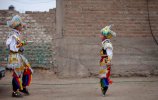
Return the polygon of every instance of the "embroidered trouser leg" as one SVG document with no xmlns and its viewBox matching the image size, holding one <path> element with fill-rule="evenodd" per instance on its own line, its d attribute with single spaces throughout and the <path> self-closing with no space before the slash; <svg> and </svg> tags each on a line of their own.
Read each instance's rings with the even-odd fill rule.
<svg viewBox="0 0 158 100">
<path fill-rule="evenodd" d="M 30 70 L 28 69 L 26 69 L 23 74 L 22 80 L 23 82 L 22 83 L 23 87 L 29 86 L 31 82 L 32 78 L 32 75 Z"/>
<path fill-rule="evenodd" d="M 13 91 L 22 90 L 23 89 L 21 77 L 19 77 L 15 75 L 13 75 L 12 83 Z"/>
<path fill-rule="evenodd" d="M 101 89 L 103 94 L 105 95 L 108 89 L 109 82 L 107 78 L 101 78 L 100 81 Z"/>
</svg>

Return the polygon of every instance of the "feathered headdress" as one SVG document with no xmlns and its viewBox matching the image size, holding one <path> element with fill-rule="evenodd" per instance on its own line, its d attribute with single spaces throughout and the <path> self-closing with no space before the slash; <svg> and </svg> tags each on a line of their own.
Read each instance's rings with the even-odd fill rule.
<svg viewBox="0 0 158 100">
<path fill-rule="evenodd" d="M 101 30 L 101 34 L 105 36 L 109 39 L 113 37 L 113 36 L 116 37 L 116 33 L 115 32 L 111 30 L 112 25 L 108 25 L 110 26 L 107 26 L 102 29 Z"/>
<path fill-rule="evenodd" d="M 21 17 L 18 15 L 14 15 L 16 16 L 13 16 L 12 20 L 8 21 L 7 22 L 7 26 L 8 26 L 12 28 L 14 28 L 20 25 L 21 23 L 22 26 L 25 25 L 22 21 Z"/>
</svg>

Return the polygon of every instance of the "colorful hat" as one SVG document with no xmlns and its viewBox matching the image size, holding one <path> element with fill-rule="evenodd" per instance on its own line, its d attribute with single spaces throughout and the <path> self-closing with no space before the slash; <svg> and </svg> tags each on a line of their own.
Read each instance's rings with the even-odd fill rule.
<svg viewBox="0 0 158 100">
<path fill-rule="evenodd" d="M 12 20 L 8 21 L 7 22 L 7 26 L 12 27 L 10 28 L 14 28 L 20 25 L 20 24 L 23 25 L 25 24 L 23 23 L 21 17 L 17 15 L 16 15 L 14 16 L 13 16 Z"/>
<path fill-rule="evenodd" d="M 116 33 L 111 30 L 111 26 L 113 25 L 108 25 L 110 26 L 107 26 L 102 29 L 101 30 L 101 34 L 105 36 L 109 39 L 113 37 L 113 36 L 116 37 Z"/>
</svg>

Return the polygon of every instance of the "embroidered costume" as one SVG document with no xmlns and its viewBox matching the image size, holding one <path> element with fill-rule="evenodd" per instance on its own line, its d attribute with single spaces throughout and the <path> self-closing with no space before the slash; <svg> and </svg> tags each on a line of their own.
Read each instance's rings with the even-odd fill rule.
<svg viewBox="0 0 158 100">
<path fill-rule="evenodd" d="M 104 96 L 105 96 L 106 92 L 108 89 L 109 84 L 112 84 L 112 81 L 110 79 L 111 63 L 112 58 L 113 54 L 113 48 L 112 44 L 110 40 L 113 36 L 116 36 L 116 33 L 111 30 L 110 31 L 111 26 L 107 26 L 101 30 L 101 34 L 103 38 L 101 39 L 103 39 L 102 43 L 102 47 L 100 53 L 101 58 L 100 61 L 100 69 L 99 73 L 100 81 L 101 89 Z"/>
<path fill-rule="evenodd" d="M 23 46 L 27 44 L 27 42 L 26 41 L 22 41 L 20 38 L 21 32 L 18 30 L 16 28 L 23 25 L 22 21 L 20 17 L 20 16 L 17 15 L 13 17 L 12 20 L 7 22 L 7 25 L 12 28 L 14 29 L 9 33 L 6 43 L 6 45 L 9 50 L 9 54 L 7 68 L 12 69 L 13 71 L 13 78 L 12 80 L 13 92 L 12 96 L 15 97 L 19 97 L 23 96 L 19 93 L 22 92 L 28 95 L 29 95 L 29 93 L 27 89 L 26 90 L 26 86 L 29 86 L 32 79 L 32 74 L 33 70 L 32 70 L 30 65 L 27 59 L 23 56 L 23 52 L 24 50 Z"/>
</svg>

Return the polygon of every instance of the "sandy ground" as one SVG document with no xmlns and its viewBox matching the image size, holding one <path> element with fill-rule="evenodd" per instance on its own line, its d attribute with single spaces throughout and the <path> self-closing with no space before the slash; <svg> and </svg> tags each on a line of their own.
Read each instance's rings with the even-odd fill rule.
<svg viewBox="0 0 158 100">
<path fill-rule="evenodd" d="M 50 71 L 35 71 L 35 73 L 33 76 L 34 80 L 33 80 L 31 85 L 29 88 L 29 90 L 31 94 L 30 96 L 25 96 L 19 99 L 26 100 L 158 100 L 158 77 L 142 77 L 122 78 L 111 78 L 114 82 L 110 87 L 108 91 L 106 96 L 104 98 L 101 94 L 99 83 L 99 79 L 95 78 L 69 79 L 59 79 Z M 7 72 L 6 77 L 1 80 L 0 81 L 0 100 L 17 100 L 17 98 L 12 98 L 11 95 L 12 91 L 11 82 L 11 72 Z"/>
</svg>

